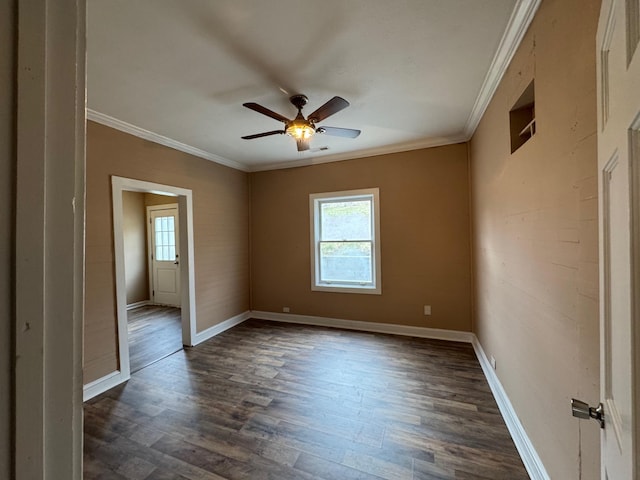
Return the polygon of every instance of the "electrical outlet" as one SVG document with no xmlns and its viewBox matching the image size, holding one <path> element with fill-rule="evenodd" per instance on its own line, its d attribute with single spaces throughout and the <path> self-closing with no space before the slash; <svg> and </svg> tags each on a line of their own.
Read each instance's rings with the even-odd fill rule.
<svg viewBox="0 0 640 480">
<path fill-rule="evenodd" d="M 431 306 L 429 305 L 424 305 L 424 315 L 431 315 Z"/>
<path fill-rule="evenodd" d="M 290 307 L 286 306 L 284 306 L 282 310 L 283 310 L 284 313 L 289 313 L 290 311 Z"/>
<path fill-rule="evenodd" d="M 496 370 L 496 358 L 495 360 L 494 356 L 491 356 L 490 358 L 490 362 L 493 369 Z"/>
</svg>

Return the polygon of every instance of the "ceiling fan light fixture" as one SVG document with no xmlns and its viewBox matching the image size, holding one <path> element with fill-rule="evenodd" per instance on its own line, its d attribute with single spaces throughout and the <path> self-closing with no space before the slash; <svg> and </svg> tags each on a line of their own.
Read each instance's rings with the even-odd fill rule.
<svg viewBox="0 0 640 480">
<path fill-rule="evenodd" d="M 310 125 L 306 123 L 297 123 L 293 122 L 295 123 L 288 124 L 285 130 L 286 134 L 296 139 L 308 139 L 312 137 L 315 133 L 315 129 Z"/>
<path fill-rule="evenodd" d="M 243 136 L 240 138 L 250 140 L 280 134 L 286 134 L 295 139 L 299 153 L 310 149 L 309 141 L 316 133 L 347 138 L 357 138 L 362 131 L 353 129 L 323 126 L 316 127 L 316 123 L 320 122 L 349 106 L 349 102 L 340 97 L 336 96 L 326 102 L 307 117 L 301 113 L 308 100 L 305 95 L 298 94 L 290 97 L 290 102 L 298 109 L 298 113 L 294 119 L 289 119 L 259 104 L 252 102 L 244 103 L 243 106 L 266 116 L 284 123 L 284 129 Z"/>
</svg>

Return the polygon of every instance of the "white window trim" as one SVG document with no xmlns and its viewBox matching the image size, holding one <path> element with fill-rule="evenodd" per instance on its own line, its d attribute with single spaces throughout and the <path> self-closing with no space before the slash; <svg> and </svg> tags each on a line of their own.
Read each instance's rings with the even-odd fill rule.
<svg viewBox="0 0 640 480">
<path fill-rule="evenodd" d="M 343 293 L 374 294 L 382 295 L 381 278 L 381 244 L 380 239 L 379 188 L 370 188 L 365 189 L 309 194 L 310 227 L 310 247 L 311 269 L 311 291 L 317 291 Z M 353 197 L 361 197 L 364 196 L 372 196 L 373 236 L 373 273 L 373 285 L 365 285 L 361 286 L 351 284 L 347 286 L 343 284 L 321 284 L 318 277 L 319 273 L 319 261 L 318 248 L 320 227 L 317 213 L 319 202 L 329 200 L 349 200 Z"/>
</svg>

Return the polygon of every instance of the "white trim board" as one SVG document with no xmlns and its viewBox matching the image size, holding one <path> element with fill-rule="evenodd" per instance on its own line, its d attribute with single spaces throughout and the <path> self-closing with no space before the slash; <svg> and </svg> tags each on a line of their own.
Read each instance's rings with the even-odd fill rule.
<svg viewBox="0 0 640 480">
<path fill-rule="evenodd" d="M 491 366 L 475 334 L 471 332 L 466 332 L 378 323 L 281 313 L 257 311 L 251 311 L 251 318 L 284 322 L 372 332 L 460 342 L 471 343 L 498 407 L 525 467 L 532 480 L 550 480 L 542 462 L 528 436 L 495 372 Z"/>
<path fill-rule="evenodd" d="M 232 168 L 243 171 L 248 171 L 246 166 L 236 161 L 228 159 L 181 142 L 123 121 L 100 112 L 91 109 L 87 109 L 87 119 L 146 140 L 204 159 Z"/>
<path fill-rule="evenodd" d="M 474 334 L 472 343 L 477 357 L 506 425 L 528 473 L 532 480 L 551 480 L 545 468 L 517 415 L 508 397 L 488 359 L 477 337 Z"/>
<path fill-rule="evenodd" d="M 246 311 L 196 334 L 194 338 L 194 346 L 199 344 L 251 318 L 264 320 L 362 331 L 468 343 L 472 344 L 477 357 L 506 425 L 528 473 L 532 480 L 551 480 L 545 468 L 517 415 L 508 397 L 475 334 L 468 332 L 370 322 L 302 315 L 260 311 Z M 117 371 L 84 386 L 84 402 L 93 397 L 128 380 L 121 372 Z"/>
<path fill-rule="evenodd" d="M 83 403 L 96 396 L 129 380 L 131 375 L 119 370 L 110 373 L 100 378 L 83 386 Z M 193 346 L 197 345 L 251 318 L 251 312 L 247 311 L 230 318 L 201 332 L 195 334 L 193 338 Z"/>
<path fill-rule="evenodd" d="M 126 122 L 95 110 L 87 109 L 87 118 L 93 121 L 150 141 L 245 172 L 253 172 L 298 167 L 400 152 L 467 142 L 473 135 L 478 125 L 524 36 L 542 0 L 517 0 L 507 25 L 467 120 L 462 133 L 441 137 L 431 137 L 414 142 L 410 142 L 373 148 L 360 151 L 310 157 L 292 161 L 250 166 L 195 147 Z"/>
<path fill-rule="evenodd" d="M 151 305 L 153 303 L 149 300 L 142 300 L 144 301 L 135 302 L 131 304 L 126 304 L 126 309 L 127 311 L 146 306 Z"/>
<path fill-rule="evenodd" d="M 240 314 L 230 318 L 207 329 L 195 334 L 193 346 L 195 346 L 221 333 L 242 323 L 252 317 L 250 310 Z"/>
<path fill-rule="evenodd" d="M 252 166 L 248 171 L 252 172 L 267 171 L 335 162 L 390 154 L 437 147 L 463 143 L 469 140 L 470 136 L 462 134 L 451 135 L 453 136 L 439 137 L 432 137 L 413 142 L 408 142 L 371 148 L 367 149 L 321 156 L 311 156 L 297 160 L 293 160 Z"/>
<path fill-rule="evenodd" d="M 470 140 L 474 133 L 498 87 L 526 32 L 534 18 L 542 0 L 518 0 L 510 18 L 506 29 L 486 75 L 479 93 L 465 126 L 464 133 L 466 140 Z"/>
<path fill-rule="evenodd" d="M 319 326 L 388 334 L 462 342 L 471 343 L 474 336 L 472 332 L 467 332 L 390 324 L 350 320 L 322 317 L 303 315 L 281 313 L 260 311 L 252 311 L 250 318 L 291 323 Z"/>
<path fill-rule="evenodd" d="M 114 245 L 117 317 L 118 333 L 118 350 L 120 362 L 120 369 L 128 380 L 130 372 L 128 338 L 125 269 L 123 227 L 123 207 L 122 192 L 127 191 L 157 193 L 177 198 L 181 214 L 179 218 L 179 227 L 180 235 L 183 240 L 182 247 L 182 259 L 187 261 L 181 263 L 182 307 L 182 344 L 192 346 L 196 332 L 195 274 L 194 245 L 193 210 L 193 194 L 191 190 L 179 187 L 115 176 L 111 176 L 112 190 L 113 237 Z"/>
<path fill-rule="evenodd" d="M 83 402 L 85 402 L 96 396 L 101 394 L 129 380 L 130 376 L 125 375 L 123 372 L 118 370 L 106 375 L 101 378 L 83 386 Z"/>
<path fill-rule="evenodd" d="M 82 402 L 81 385 L 83 358 L 83 334 L 85 254 L 85 180 L 86 4 L 84 0 L 62 1 L 37 0 L 28 2 L 4 2 L 2 10 L 13 23 L 6 36 L 11 52 L 9 62 L 2 61 L 2 77 L 13 78 L 14 86 L 9 88 L 10 101 L 2 106 L 3 118 L 11 119 L 11 153 L 1 161 L 11 173 L 11 187 L 7 196 L 13 203 L 13 234 L 2 234 L 13 239 L 13 264 L 9 281 L 13 285 L 11 314 L 0 321 L 14 327 L 6 340 L 12 347 L 12 363 L 11 387 L 1 393 L 2 405 L 13 405 L 2 412 L 0 471 L 9 473 L 13 479 L 82 479 Z"/>
</svg>

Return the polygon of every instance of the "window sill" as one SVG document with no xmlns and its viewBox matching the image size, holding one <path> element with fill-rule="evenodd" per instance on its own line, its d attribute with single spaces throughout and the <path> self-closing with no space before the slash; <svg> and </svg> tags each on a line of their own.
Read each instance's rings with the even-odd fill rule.
<svg viewBox="0 0 640 480">
<path fill-rule="evenodd" d="M 342 286 L 326 284 L 322 284 L 318 285 L 312 285 L 311 290 L 314 291 L 329 292 L 333 293 L 366 294 L 381 295 L 382 293 L 380 287 L 364 286 L 358 286 L 352 285 L 346 286 Z"/>
</svg>

